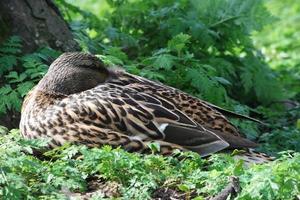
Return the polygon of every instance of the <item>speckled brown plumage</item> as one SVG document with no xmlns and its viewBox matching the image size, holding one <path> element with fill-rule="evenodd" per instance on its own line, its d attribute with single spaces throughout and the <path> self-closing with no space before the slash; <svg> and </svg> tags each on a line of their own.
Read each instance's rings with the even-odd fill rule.
<svg viewBox="0 0 300 200">
<path fill-rule="evenodd" d="M 101 61 L 93 55 L 81 53 L 66 53 L 59 57 L 50 67 L 48 72 L 35 88 L 28 94 L 23 104 L 20 129 L 23 136 L 29 138 L 49 137 L 53 140 L 49 143 L 51 147 L 59 146 L 66 142 L 85 144 L 89 146 L 100 146 L 104 144 L 115 146 L 121 146 L 129 151 L 145 152 L 149 151 L 148 143 L 155 142 L 160 143 L 161 149 L 161 154 L 169 154 L 175 149 L 185 150 L 189 149 L 197 152 L 203 156 L 228 148 L 246 148 L 255 147 L 256 144 L 240 136 L 238 130 L 218 111 L 210 104 L 187 94 L 177 89 L 136 76 L 120 70 L 107 69 Z"/>
</svg>

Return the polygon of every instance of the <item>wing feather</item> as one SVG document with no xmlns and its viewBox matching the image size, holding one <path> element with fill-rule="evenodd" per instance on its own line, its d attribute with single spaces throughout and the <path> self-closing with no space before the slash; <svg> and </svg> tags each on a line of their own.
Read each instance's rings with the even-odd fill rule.
<svg viewBox="0 0 300 200">
<path fill-rule="evenodd" d="M 112 121 L 106 124 L 106 128 L 123 133 L 132 137 L 137 137 L 141 138 L 145 141 L 157 140 L 179 145 L 186 149 L 189 149 L 198 152 L 202 157 L 216 152 L 231 146 L 254 146 L 251 142 L 238 136 L 230 135 L 200 124 L 179 105 L 170 97 L 183 98 L 184 102 L 195 99 L 179 92 L 173 88 L 169 87 L 160 88 L 163 87 L 148 81 L 145 85 L 141 82 L 142 78 L 131 84 L 128 80 L 125 85 L 122 85 L 110 82 L 97 86 L 93 91 L 99 98 L 100 105 L 108 113 L 100 113 Z M 84 105 L 89 105 L 86 101 Z M 91 107 L 90 110 L 96 109 Z M 157 85 L 157 92 L 155 88 Z"/>
<path fill-rule="evenodd" d="M 118 115 L 126 127 L 122 129 L 128 130 L 128 134 L 141 137 L 143 135 L 144 140 L 161 140 L 171 143 L 180 145 L 198 152 L 200 155 L 205 156 L 221 150 L 229 146 L 229 144 L 213 132 L 204 128 L 194 121 L 183 112 L 176 108 L 173 103 L 154 94 L 150 97 L 149 95 L 142 92 L 138 92 L 129 88 L 124 87 L 122 88 L 114 86 L 110 90 L 106 90 L 106 94 L 109 98 L 102 97 L 102 100 L 107 101 L 108 107 L 114 110 L 109 112 L 111 113 L 119 112 L 123 109 L 126 114 L 119 113 Z M 117 128 L 114 124 L 119 122 L 113 122 L 110 128 L 112 129 Z M 122 103 L 120 103 L 120 99 L 122 99 Z"/>
<path fill-rule="evenodd" d="M 161 102 L 160 104 L 165 107 L 166 107 L 174 113 L 178 115 L 177 110 L 184 114 L 183 116 L 187 116 L 191 120 L 217 135 L 229 143 L 231 148 L 245 148 L 258 146 L 253 142 L 240 136 L 239 131 L 235 127 L 223 114 L 233 116 L 239 117 L 254 121 L 259 122 L 258 120 L 245 116 L 240 115 L 224 109 L 189 95 L 175 88 L 171 87 L 155 82 L 137 76 L 122 72 L 119 76 L 123 78 L 118 80 L 118 84 L 128 87 L 135 90 L 140 94 L 141 92 L 145 95 L 149 95 L 154 98 Z"/>
</svg>

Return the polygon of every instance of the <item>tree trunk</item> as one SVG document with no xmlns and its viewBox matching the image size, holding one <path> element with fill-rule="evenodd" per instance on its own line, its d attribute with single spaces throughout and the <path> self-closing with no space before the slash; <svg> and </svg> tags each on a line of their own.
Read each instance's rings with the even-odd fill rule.
<svg viewBox="0 0 300 200">
<path fill-rule="evenodd" d="M 73 36 L 67 24 L 64 20 L 58 9 L 51 0 L 0 0 L 0 44 L 12 35 L 18 35 L 22 40 L 23 47 L 22 52 L 25 53 L 30 53 L 35 51 L 38 47 L 45 46 L 49 46 L 54 49 L 63 51 L 63 52 L 80 50 L 78 45 Z M 18 127 L 20 117 L 20 113 L 12 110 L 9 110 L 5 115 L 0 117 L 0 124 L 4 125 L 9 128 L 13 128 Z"/>
<path fill-rule="evenodd" d="M 64 52 L 69 51 L 74 51 L 79 50 L 79 46 L 74 40 L 71 32 L 67 24 L 63 19 L 58 9 L 51 0 L 0 0 L 0 43 L 4 41 L 8 37 L 12 35 L 17 35 L 21 37 L 23 41 L 23 52 L 28 53 L 33 52 L 37 48 L 41 46 L 49 46 L 54 49 L 60 50 Z"/>
</svg>

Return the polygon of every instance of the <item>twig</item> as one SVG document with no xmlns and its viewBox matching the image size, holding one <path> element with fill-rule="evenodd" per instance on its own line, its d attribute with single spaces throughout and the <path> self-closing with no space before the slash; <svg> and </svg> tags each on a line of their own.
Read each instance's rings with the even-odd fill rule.
<svg viewBox="0 0 300 200">
<path fill-rule="evenodd" d="M 233 176 L 229 178 L 230 182 L 229 183 L 219 194 L 214 197 L 209 198 L 209 200 L 226 200 L 231 194 L 231 199 L 237 195 L 240 191 L 241 190 L 239 180 L 237 177 Z"/>
<path fill-rule="evenodd" d="M 213 28 L 219 25 L 227 22 L 233 20 L 237 19 L 243 16 L 230 16 L 232 17 L 228 17 L 217 22 L 215 22 L 215 23 L 210 25 L 210 26 L 208 27 Z"/>
</svg>

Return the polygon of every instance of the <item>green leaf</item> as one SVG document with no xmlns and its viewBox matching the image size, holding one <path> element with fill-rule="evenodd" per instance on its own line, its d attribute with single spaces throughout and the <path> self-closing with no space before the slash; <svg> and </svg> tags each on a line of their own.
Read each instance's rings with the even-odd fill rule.
<svg viewBox="0 0 300 200">
<path fill-rule="evenodd" d="M 21 48 L 22 46 L 20 37 L 16 36 L 12 36 L 6 40 L 2 45 L 1 43 L 0 49 L 0 53 L 7 54 L 14 54 L 14 55 L 21 52 Z"/>
<path fill-rule="evenodd" d="M 9 132 L 8 128 L 5 127 L 0 125 L 0 135 L 5 134 Z"/>
<path fill-rule="evenodd" d="M 0 95 L 4 95 L 1 97 L 5 97 L 3 96 L 9 94 L 12 90 L 11 86 L 10 85 L 6 85 L 0 88 Z"/>
<path fill-rule="evenodd" d="M 30 90 L 33 88 L 34 84 L 34 83 L 30 81 L 26 81 L 26 82 L 18 84 L 17 90 L 21 97 L 24 97 L 29 91 Z"/>
<path fill-rule="evenodd" d="M 300 119 L 297 119 L 296 125 L 297 129 L 299 129 L 300 131 Z"/>
<path fill-rule="evenodd" d="M 148 146 L 151 150 L 153 153 L 161 152 L 160 151 L 160 147 L 159 143 L 153 142 L 151 143 L 149 143 Z"/>
<path fill-rule="evenodd" d="M 222 77 L 213 77 L 213 79 L 224 85 L 231 85 L 230 81 L 229 81 L 226 79 Z"/>
<path fill-rule="evenodd" d="M 98 55 L 105 64 L 109 66 L 119 65 L 123 65 L 124 64 L 122 60 L 116 57 L 108 55 L 104 56 L 105 55 Z"/>
<path fill-rule="evenodd" d="M 1 76 L 6 72 L 10 70 L 15 66 L 17 65 L 17 57 L 13 55 L 4 55 L 6 56 L 1 56 L 0 59 L 0 76 Z"/>
<path fill-rule="evenodd" d="M 13 109 L 16 110 L 16 111 L 21 109 L 21 104 L 22 102 L 19 95 L 16 91 L 13 91 L 7 96 L 6 101 L 6 105 L 9 110 Z"/>
<path fill-rule="evenodd" d="M 184 184 L 181 184 L 177 186 L 179 190 L 183 191 L 184 192 L 189 192 L 190 191 L 190 187 L 189 186 Z"/>
<path fill-rule="evenodd" d="M 244 172 L 244 161 L 243 160 L 239 160 L 235 165 L 234 168 L 233 173 L 235 176 L 239 176 L 243 174 Z"/>
<path fill-rule="evenodd" d="M 114 58 L 118 59 L 123 62 L 127 61 L 127 59 L 128 59 L 126 54 L 118 47 L 107 47 L 104 51 L 104 53 L 108 56 L 114 57 Z"/>
<path fill-rule="evenodd" d="M 162 54 L 155 57 L 155 60 L 153 64 L 154 68 L 159 69 L 163 69 L 170 70 L 174 64 L 174 57 L 172 55 L 168 54 Z"/>
<path fill-rule="evenodd" d="M 193 200 L 205 200 L 205 198 L 201 196 L 198 196 L 192 199 Z"/>
<path fill-rule="evenodd" d="M 174 37 L 169 41 L 168 42 L 168 49 L 172 50 L 170 51 L 176 51 L 174 52 L 180 53 L 186 46 L 188 44 L 191 37 L 192 36 L 182 33 L 179 34 Z"/>
<path fill-rule="evenodd" d="M 245 68 L 241 74 L 241 78 L 243 86 L 245 90 L 245 93 L 249 93 L 249 92 L 253 87 L 253 76 L 251 72 L 246 68 L 246 70 Z"/>
<path fill-rule="evenodd" d="M 15 71 L 13 71 L 11 72 L 7 75 L 4 77 L 14 79 L 18 79 L 18 73 Z"/>
</svg>

